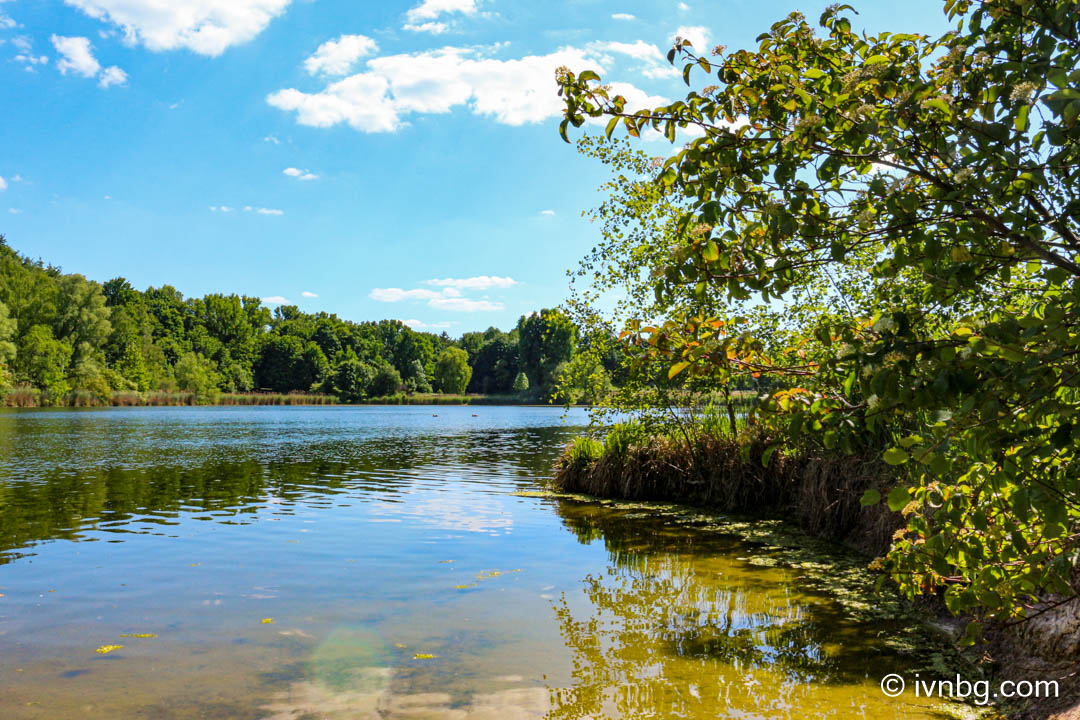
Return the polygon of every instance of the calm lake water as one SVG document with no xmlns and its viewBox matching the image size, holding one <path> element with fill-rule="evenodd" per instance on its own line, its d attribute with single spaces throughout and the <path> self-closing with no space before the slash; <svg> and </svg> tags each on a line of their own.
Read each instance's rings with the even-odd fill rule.
<svg viewBox="0 0 1080 720">
<path fill-rule="evenodd" d="M 559 450 L 587 420 L 583 411 L 521 407 L 145 408 L 75 411 L 0 412 L 0 715 L 4 718 L 242 718 L 284 720 L 378 718 L 507 720 L 613 718 L 941 718 L 940 713 L 912 695 L 890 700 L 877 687 L 885 672 L 907 672 L 926 660 L 889 642 L 900 630 L 858 614 L 789 559 L 794 549 L 748 541 L 683 512 L 537 496 Z"/>
</svg>

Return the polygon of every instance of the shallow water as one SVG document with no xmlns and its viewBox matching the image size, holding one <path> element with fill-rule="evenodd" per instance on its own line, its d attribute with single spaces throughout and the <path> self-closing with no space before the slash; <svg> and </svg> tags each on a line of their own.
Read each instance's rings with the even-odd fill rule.
<svg viewBox="0 0 1080 720">
<path fill-rule="evenodd" d="M 860 615 L 786 559 L 794 550 L 764 546 L 676 512 L 528 495 L 541 487 L 560 448 L 588 418 L 579 410 L 509 407 L 254 408 L 144 408 L 74 411 L 0 412 L 0 716 L 8 718 L 262 718 L 278 720 L 372 718 L 511 720 L 518 718 L 941 718 L 927 701 L 908 695 L 889 700 L 878 688 L 882 675 L 921 667 L 927 658 L 889 642 L 900 629 Z"/>
</svg>

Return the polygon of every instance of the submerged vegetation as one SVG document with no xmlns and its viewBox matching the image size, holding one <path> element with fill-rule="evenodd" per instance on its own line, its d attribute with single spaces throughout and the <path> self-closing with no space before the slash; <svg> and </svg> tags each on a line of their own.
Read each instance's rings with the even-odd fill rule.
<svg viewBox="0 0 1080 720">
<path fill-rule="evenodd" d="M 942 36 L 854 33 L 849 5 L 830 6 L 815 27 L 795 12 L 760 35 L 756 50 L 703 49 L 678 39 L 668 59 L 683 62 L 686 83 L 699 86 L 678 103 L 634 111 L 593 71 L 562 68 L 557 75 L 566 110 L 561 135 L 593 118 L 607 120 L 607 138 L 583 138 L 578 147 L 614 169 L 607 200 L 595 213 L 605 239 L 582 264 L 568 311 L 586 332 L 605 327 L 629 357 L 609 409 L 635 412 L 647 423 L 644 437 L 634 425 L 617 426 L 602 442 L 584 438 L 568 448 L 559 468 L 561 486 L 609 495 L 695 500 L 733 508 L 776 509 L 812 525 L 814 508 L 826 509 L 832 535 L 857 526 L 871 513 L 888 532 L 875 567 L 908 597 L 929 596 L 970 621 L 964 641 L 974 643 L 987 622 L 1015 626 L 1080 598 L 1080 468 L 1075 461 L 1080 430 L 1080 173 L 1080 15 L 1073 0 L 945 0 L 945 11 L 957 28 Z M 669 408 L 685 407 L 687 393 L 708 392 L 728 398 L 737 387 L 758 395 L 745 430 L 699 433 Z M 620 126 L 633 138 L 660 131 L 673 141 L 690 129 L 696 137 L 669 157 L 652 158 L 611 137 Z M 609 317 L 596 313 L 594 299 L 614 290 L 623 298 Z"/>
</svg>

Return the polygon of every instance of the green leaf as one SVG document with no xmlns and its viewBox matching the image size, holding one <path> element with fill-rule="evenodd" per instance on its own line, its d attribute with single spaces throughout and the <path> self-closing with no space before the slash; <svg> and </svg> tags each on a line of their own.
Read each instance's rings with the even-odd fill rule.
<svg viewBox="0 0 1080 720">
<path fill-rule="evenodd" d="M 578 80 L 583 83 L 590 80 L 594 80 L 599 81 L 600 77 L 596 72 L 589 70 L 585 70 L 578 76 Z"/>
<path fill-rule="evenodd" d="M 668 379 L 672 379 L 679 374 L 688 367 L 692 363 L 688 362 L 681 362 L 674 365 L 669 369 L 668 374 Z"/>
<path fill-rule="evenodd" d="M 715 241 L 709 240 L 706 244 L 702 254 L 703 259 L 709 263 L 717 261 L 719 258 L 719 249 Z"/>
<path fill-rule="evenodd" d="M 771 459 L 780 446 L 780 443 L 774 443 L 766 448 L 762 455 L 761 462 L 763 467 L 768 467 Z"/>
<path fill-rule="evenodd" d="M 1014 125 L 1017 130 L 1022 132 L 1026 130 L 1028 126 L 1028 117 L 1031 106 L 1026 104 L 1020 108 L 1014 121 Z"/>
<path fill-rule="evenodd" d="M 909 453 L 900 448 L 893 447 L 884 452 L 883 457 L 886 463 L 895 466 L 901 465 L 907 463 L 910 459 Z"/>
<path fill-rule="evenodd" d="M 895 512 L 900 512 L 908 503 L 911 497 L 906 486 L 898 485 L 891 490 L 887 498 L 887 503 L 890 509 Z"/>
<path fill-rule="evenodd" d="M 860 500 L 860 505 L 863 507 L 867 507 L 877 505 L 881 500 L 881 495 L 879 491 L 875 489 L 870 489 L 863 494 Z"/>
</svg>

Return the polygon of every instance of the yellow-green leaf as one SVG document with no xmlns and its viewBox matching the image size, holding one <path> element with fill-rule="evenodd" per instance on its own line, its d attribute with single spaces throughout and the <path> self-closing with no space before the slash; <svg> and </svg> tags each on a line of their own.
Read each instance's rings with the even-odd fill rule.
<svg viewBox="0 0 1080 720">
<path fill-rule="evenodd" d="M 692 363 L 686 362 L 677 363 L 670 368 L 668 374 L 668 379 L 672 379 L 688 367 Z"/>
</svg>

